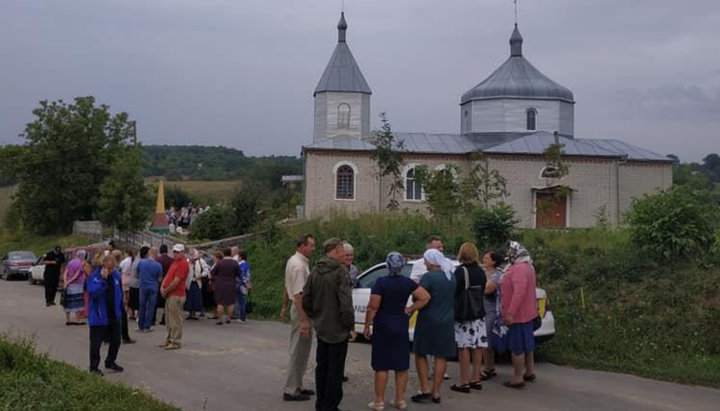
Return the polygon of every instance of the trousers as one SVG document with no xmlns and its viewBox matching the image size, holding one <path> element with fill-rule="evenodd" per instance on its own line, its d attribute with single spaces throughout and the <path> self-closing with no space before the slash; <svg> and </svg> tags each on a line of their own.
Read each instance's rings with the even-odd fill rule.
<svg viewBox="0 0 720 411">
<path fill-rule="evenodd" d="M 45 272 L 43 276 L 44 287 L 46 304 L 54 303 L 57 291 L 59 284 L 59 275 Z"/>
<path fill-rule="evenodd" d="M 300 317 L 293 303 L 290 310 L 291 328 L 289 346 L 289 361 L 286 382 L 284 389 L 284 393 L 291 395 L 297 395 L 303 388 L 303 378 L 306 371 L 309 357 L 312 346 L 312 334 L 307 338 L 300 337 Z"/>
<path fill-rule="evenodd" d="M 346 358 L 348 347 L 348 341 L 333 344 L 327 343 L 318 338 L 317 343 L 316 361 L 317 363 L 315 372 L 316 380 L 316 402 L 315 407 L 316 411 L 336 411 L 343 397 L 343 388 L 342 388 Z"/>
<path fill-rule="evenodd" d="M 90 369 L 97 369 L 100 361 L 100 350 L 104 339 L 105 340 L 109 340 L 109 349 L 105 361 L 105 365 L 115 364 L 120 346 L 121 332 L 119 323 L 115 322 L 114 324 L 103 326 L 93 326 L 89 327 L 90 345 Z"/>
<path fill-rule="evenodd" d="M 182 337 L 183 318 L 182 313 L 185 297 L 182 297 L 169 295 L 166 299 L 165 310 L 165 314 L 167 333 L 166 341 L 175 344 L 180 344 Z"/>
<path fill-rule="evenodd" d="M 157 297 L 157 292 L 155 289 L 145 288 L 140 288 L 138 318 L 138 328 L 142 330 L 146 330 L 150 328 L 155 310 Z"/>
</svg>

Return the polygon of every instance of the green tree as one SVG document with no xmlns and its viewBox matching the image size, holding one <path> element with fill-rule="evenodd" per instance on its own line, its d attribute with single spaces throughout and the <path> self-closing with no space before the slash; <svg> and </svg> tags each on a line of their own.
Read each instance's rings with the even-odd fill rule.
<svg viewBox="0 0 720 411">
<path fill-rule="evenodd" d="M 459 169 L 453 165 L 448 165 L 440 170 L 431 170 L 426 166 L 419 166 L 415 168 L 415 178 L 422 186 L 425 193 L 428 208 L 434 217 L 447 220 L 450 220 L 460 212 L 463 204 L 460 186 L 456 179 Z"/>
<path fill-rule="evenodd" d="M 376 161 L 378 169 L 378 178 L 390 177 L 390 183 L 388 193 L 390 199 L 387 206 L 388 210 L 398 210 L 400 205 L 398 195 L 404 190 L 403 178 L 401 170 L 403 164 L 402 153 L 404 150 L 404 142 L 396 140 L 386 113 L 379 114 L 381 121 L 381 126 L 380 130 L 374 132 L 371 142 L 376 148 L 371 155 L 371 159 Z"/>
<path fill-rule="evenodd" d="M 189 237 L 194 240 L 215 240 L 234 235 L 230 230 L 231 226 L 232 213 L 226 206 L 214 206 L 198 215 L 193 221 Z"/>
<path fill-rule="evenodd" d="M 511 238 L 515 229 L 516 225 L 519 221 L 514 210 L 510 205 L 502 202 L 489 208 L 485 207 L 478 207 L 474 208 L 471 214 L 471 225 L 478 245 L 486 249 L 502 249 Z"/>
<path fill-rule="evenodd" d="M 250 185 L 237 191 L 231 200 L 230 204 L 231 216 L 230 224 L 232 235 L 241 235 L 251 231 L 259 220 L 260 204 L 260 190 Z"/>
<path fill-rule="evenodd" d="M 506 186 L 506 179 L 502 176 L 498 170 L 490 168 L 487 158 L 481 153 L 476 153 L 471 156 L 472 165 L 469 173 L 467 177 L 461 180 L 460 185 L 461 196 L 463 203 L 463 208 L 468 208 L 478 201 L 487 209 L 491 201 L 498 199 L 503 199 L 509 195 Z"/>
<path fill-rule="evenodd" d="M 142 165 L 142 153 L 139 147 L 128 146 L 119 148 L 111 170 L 100 186 L 100 194 L 98 215 L 103 224 L 121 229 L 142 229 L 152 212 L 152 196 L 141 175 Z"/>
<path fill-rule="evenodd" d="M 111 114 L 107 105 L 96 106 L 94 97 L 78 97 L 70 104 L 61 100 L 54 102 L 40 101 L 40 107 L 34 110 L 35 121 L 28 123 L 22 136 L 25 140 L 25 150 L 18 153 L 19 167 L 13 170 L 13 176 L 21 183 L 15 199 L 24 227 L 36 232 L 47 233 L 69 230 L 74 220 L 87 220 L 95 217 L 99 208 L 100 186 L 115 164 L 115 157 L 121 148 L 129 143 L 129 130 L 127 113 Z"/>
</svg>

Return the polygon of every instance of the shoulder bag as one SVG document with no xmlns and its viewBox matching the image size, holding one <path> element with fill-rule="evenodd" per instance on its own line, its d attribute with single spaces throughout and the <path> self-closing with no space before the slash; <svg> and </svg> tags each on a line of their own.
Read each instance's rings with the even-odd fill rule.
<svg viewBox="0 0 720 411">
<path fill-rule="evenodd" d="M 469 273 L 466 267 L 462 267 L 464 271 L 464 275 L 465 289 L 455 298 L 455 320 L 460 322 L 471 321 L 483 318 L 485 314 L 484 309 L 484 294 L 482 286 L 469 286 Z"/>
</svg>

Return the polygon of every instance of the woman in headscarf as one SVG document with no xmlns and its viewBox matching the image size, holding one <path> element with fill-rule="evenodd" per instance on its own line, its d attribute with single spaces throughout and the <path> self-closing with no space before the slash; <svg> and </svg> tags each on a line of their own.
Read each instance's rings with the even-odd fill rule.
<svg viewBox="0 0 720 411">
<path fill-rule="evenodd" d="M 63 285 L 65 296 L 65 302 L 64 309 L 66 321 L 66 325 L 85 325 L 80 320 L 80 313 L 85 309 L 85 303 L 83 294 L 86 277 L 89 273 L 85 269 L 84 261 L 86 257 L 86 251 L 82 250 L 78 250 L 75 255 L 75 258 L 68 263 L 64 272 Z M 70 321 L 70 313 L 75 313 L 75 321 Z"/>
<path fill-rule="evenodd" d="M 395 371 L 396 389 L 395 398 L 390 404 L 394 407 L 402 409 L 407 407 L 404 397 L 408 380 L 409 360 L 409 315 L 427 304 L 430 297 L 426 290 L 400 273 L 405 264 L 405 260 L 401 254 L 396 252 L 392 252 L 387 255 L 386 263 L 389 275 L 379 278 L 372 287 L 370 300 L 367 308 L 364 332 L 365 337 L 372 340 L 372 367 L 375 372 L 375 400 L 367 405 L 370 409 L 383 410 L 385 391 L 390 371 Z M 408 298 L 413 295 L 413 304 L 407 308 Z"/>
<path fill-rule="evenodd" d="M 439 251 L 435 249 L 428 249 L 423 256 L 428 273 L 424 274 L 420 282 L 420 286 L 429 292 L 430 302 L 419 312 L 415 329 L 413 346 L 421 391 L 410 399 L 414 402 L 426 402 L 440 403 L 440 389 L 447 366 L 447 359 L 455 356 L 457 352 L 454 329 L 454 297 L 456 286 L 456 280 L 454 274 L 454 265 Z M 433 385 L 431 390 L 428 383 L 429 366 L 427 356 L 434 355 L 434 366 Z"/>
<path fill-rule="evenodd" d="M 526 382 L 534 382 L 536 378 L 534 372 L 534 355 L 535 345 L 533 333 L 533 321 L 538 315 L 538 309 L 535 291 L 536 285 L 536 275 L 529 252 L 519 242 L 511 241 L 508 249 L 507 256 L 511 264 L 502 278 L 500 283 L 501 297 L 501 312 L 504 324 L 508 326 L 507 339 L 507 345 L 511 353 L 514 372 L 513 376 L 510 380 L 503 383 L 507 388 L 523 388 Z"/>
</svg>

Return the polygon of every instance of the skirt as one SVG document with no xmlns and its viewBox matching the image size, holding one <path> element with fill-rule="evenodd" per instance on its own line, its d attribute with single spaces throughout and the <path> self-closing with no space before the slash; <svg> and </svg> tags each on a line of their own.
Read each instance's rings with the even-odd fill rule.
<svg viewBox="0 0 720 411">
<path fill-rule="evenodd" d="M 458 348 L 468 348 L 472 349 L 488 347 L 488 339 L 486 331 L 485 323 L 481 318 L 476 320 L 460 322 L 455 322 L 455 338 Z"/>
<path fill-rule="evenodd" d="M 531 320 L 530 322 L 513 324 L 508 327 L 507 340 L 507 346 L 508 350 L 517 355 L 527 353 L 531 353 L 535 351 L 535 342 L 533 332 L 533 324 Z"/>
<path fill-rule="evenodd" d="M 187 290 L 185 303 L 184 304 L 184 310 L 194 312 L 203 312 L 203 306 L 202 293 L 199 287 L 195 281 L 192 281 L 191 284 L 190 289 Z"/>
<path fill-rule="evenodd" d="M 65 291 L 65 299 L 64 312 L 80 312 L 84 310 L 85 306 L 84 294 L 83 285 L 72 284 L 67 287 Z"/>
<path fill-rule="evenodd" d="M 128 307 L 133 310 L 139 310 L 139 288 L 131 287 L 129 289 L 129 294 Z"/>
</svg>

